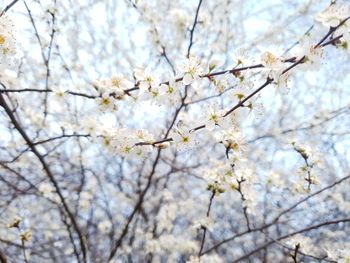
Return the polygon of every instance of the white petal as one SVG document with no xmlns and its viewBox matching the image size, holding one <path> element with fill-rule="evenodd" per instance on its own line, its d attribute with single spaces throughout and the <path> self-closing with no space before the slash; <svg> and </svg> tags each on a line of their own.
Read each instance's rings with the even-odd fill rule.
<svg viewBox="0 0 350 263">
<path fill-rule="evenodd" d="M 214 121 L 210 121 L 206 123 L 206 128 L 210 131 L 214 130 L 215 126 L 215 122 Z"/>
<path fill-rule="evenodd" d="M 184 75 L 184 76 L 182 81 L 184 85 L 188 85 L 192 83 L 193 79 L 191 75 L 187 73 Z"/>
</svg>

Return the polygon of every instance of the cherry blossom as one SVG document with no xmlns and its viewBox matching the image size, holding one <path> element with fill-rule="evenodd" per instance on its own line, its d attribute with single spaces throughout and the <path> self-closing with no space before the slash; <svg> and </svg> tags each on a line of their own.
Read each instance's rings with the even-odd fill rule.
<svg viewBox="0 0 350 263">
<path fill-rule="evenodd" d="M 152 72 L 150 68 L 145 68 L 147 69 L 136 69 L 134 72 L 134 74 L 136 78 L 139 82 L 139 87 L 142 92 L 150 91 L 154 88 L 156 88 L 159 86 L 160 82 L 158 76 L 154 74 L 152 74 Z"/>
<path fill-rule="evenodd" d="M 113 111 L 117 109 L 117 106 L 115 101 L 113 97 L 112 97 L 108 94 L 104 93 L 101 97 L 96 99 L 96 103 L 98 104 L 102 112 L 103 111 Z"/>
<path fill-rule="evenodd" d="M 0 17 L 0 68 L 4 69 L 5 68 L 9 66 L 13 66 L 14 64 L 16 52 L 16 41 L 14 35 L 14 27 L 13 23 L 9 17 L 8 15 L 4 15 Z"/>
<path fill-rule="evenodd" d="M 223 119 L 224 111 L 220 109 L 219 109 L 218 105 L 210 105 L 206 110 L 204 113 L 203 119 L 203 123 L 205 123 L 207 129 L 210 131 L 214 130 L 214 129 L 216 125 L 221 126 L 222 121 L 223 123 L 224 117 Z"/>
<path fill-rule="evenodd" d="M 177 105 L 179 104 L 181 99 L 180 88 L 180 83 L 173 80 L 168 83 L 170 84 L 162 84 L 159 89 L 160 90 L 159 101 L 162 104 L 169 105 L 167 106 Z"/>
<path fill-rule="evenodd" d="M 184 127 L 180 127 L 182 128 L 178 128 L 173 132 L 172 137 L 176 146 L 179 150 L 188 150 L 193 148 L 197 143 L 196 136 L 195 132 L 189 130 Z"/>
<path fill-rule="evenodd" d="M 204 72 L 204 67 L 202 63 L 198 57 L 192 56 L 186 60 L 178 66 L 178 71 L 183 74 L 183 79 L 182 81 L 184 85 L 188 85 L 192 83 L 195 80 L 199 79 L 199 78 Z"/>
<path fill-rule="evenodd" d="M 338 26 L 341 22 L 349 16 L 350 10 L 350 5 L 344 1 L 340 1 L 337 3 L 333 3 L 328 7 L 324 10 L 316 15 L 315 18 L 316 21 L 320 22 L 324 25 L 330 27 L 334 27 Z"/>
</svg>

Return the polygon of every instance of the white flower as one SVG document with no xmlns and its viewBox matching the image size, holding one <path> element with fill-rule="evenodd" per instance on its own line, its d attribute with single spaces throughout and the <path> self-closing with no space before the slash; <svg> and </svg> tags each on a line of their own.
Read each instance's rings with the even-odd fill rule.
<svg viewBox="0 0 350 263">
<path fill-rule="evenodd" d="M 121 154 L 125 156 L 129 155 L 129 156 L 133 154 L 134 152 L 134 145 L 136 141 L 135 142 L 132 138 L 128 138 L 125 136 L 122 141 L 119 139 L 115 140 L 114 143 L 116 151 Z"/>
<path fill-rule="evenodd" d="M 217 134 L 216 137 L 217 141 L 221 143 L 227 148 L 233 150 L 235 154 L 241 154 L 246 151 L 246 149 L 247 145 L 241 132 L 235 127 L 231 127 L 231 128 L 222 131 Z"/>
<path fill-rule="evenodd" d="M 157 104 L 161 104 L 163 98 L 161 92 L 161 86 L 155 86 L 153 87 L 143 91 L 138 98 L 139 101 L 142 101 L 151 100 Z"/>
<path fill-rule="evenodd" d="M 97 80 L 94 84 L 98 90 L 101 95 L 113 95 L 114 98 L 121 99 L 124 95 L 125 94 L 124 90 L 130 89 L 135 85 L 127 79 L 121 74 L 115 74 L 110 78 L 102 79 L 98 81 Z"/>
<path fill-rule="evenodd" d="M 105 94 L 109 95 L 109 92 L 110 84 L 108 80 L 109 79 L 100 79 L 102 80 L 95 81 L 93 84 L 96 89 L 99 93 L 100 95 Z"/>
<path fill-rule="evenodd" d="M 299 143 L 299 142 L 294 141 L 293 140 L 292 145 L 297 152 L 305 159 L 309 159 L 314 153 L 314 151 L 311 146 Z"/>
<path fill-rule="evenodd" d="M 193 222 L 193 228 L 198 229 L 202 229 L 200 228 L 204 227 L 211 231 L 213 227 L 214 223 L 213 219 L 209 217 L 205 217 L 203 218 L 202 218 Z"/>
<path fill-rule="evenodd" d="M 252 63 L 251 59 L 248 58 L 248 55 L 246 50 L 242 48 L 240 48 L 236 53 L 232 55 L 232 57 L 233 61 L 237 64 L 234 66 L 243 66 L 250 65 Z"/>
<path fill-rule="evenodd" d="M 235 175 L 234 170 L 230 163 L 229 162 L 225 162 L 223 163 L 218 163 L 215 168 L 208 170 L 207 168 L 204 174 L 203 175 L 204 179 L 208 182 L 208 189 L 211 190 L 217 190 L 219 194 L 223 192 L 227 189 L 238 189 L 238 179 Z"/>
<path fill-rule="evenodd" d="M 83 131 L 92 136 L 96 136 L 97 129 L 99 125 L 96 120 L 90 117 L 85 117 L 83 120 L 82 118 L 81 125 L 78 127 L 82 127 Z"/>
<path fill-rule="evenodd" d="M 136 137 L 139 141 L 143 141 L 148 142 L 155 140 L 154 139 L 153 135 L 146 130 L 141 130 L 143 129 L 136 131 L 134 136 L 136 136 Z"/>
<path fill-rule="evenodd" d="M 252 182 L 252 181 L 254 178 L 254 174 L 252 170 L 250 168 L 246 167 L 241 167 L 237 169 L 235 169 L 234 174 L 234 175 L 239 181 Z"/>
<path fill-rule="evenodd" d="M 203 175 L 204 179 L 208 182 L 209 189 L 218 191 L 220 193 L 225 191 L 225 188 L 233 186 L 232 185 L 232 184 L 236 185 L 237 181 L 234 176 L 232 167 L 226 162 L 222 164 L 218 164 L 215 168 L 209 170 L 207 169 Z"/>
<path fill-rule="evenodd" d="M 179 73 L 180 71 L 183 75 L 183 79 L 182 81 L 184 85 L 188 85 L 192 83 L 195 80 L 199 79 L 201 74 L 202 75 L 204 71 L 204 67 L 201 61 L 197 57 L 191 56 L 178 67 Z"/>
<path fill-rule="evenodd" d="M 276 82 L 280 83 L 284 81 L 279 79 L 282 78 L 282 74 L 284 66 L 283 59 L 279 56 L 276 54 L 282 53 L 278 50 L 274 50 L 274 51 L 266 49 L 262 49 L 260 48 L 262 52 L 261 57 L 261 63 L 264 67 L 268 73 L 268 77 L 272 79 Z"/>
<path fill-rule="evenodd" d="M 180 83 L 173 80 L 168 83 L 170 84 L 162 84 L 160 87 L 160 92 L 159 101 L 162 105 L 163 104 L 170 106 L 179 104 L 181 100 L 180 91 L 179 92 L 180 87 Z"/>
<path fill-rule="evenodd" d="M 101 145 L 109 151 L 115 153 L 120 154 L 126 157 L 142 157 L 148 154 L 152 149 L 150 145 L 136 145 L 137 143 L 142 142 L 150 142 L 154 141 L 153 135 L 145 130 L 132 130 L 124 128 L 112 128 L 111 129 L 101 130 L 99 138 Z"/>
<path fill-rule="evenodd" d="M 241 101 L 249 95 L 251 91 L 249 89 L 247 86 L 240 86 L 240 87 L 233 89 L 233 94 L 232 92 L 234 99 L 238 99 L 238 101 Z"/>
<path fill-rule="evenodd" d="M 221 122 L 224 120 L 223 116 L 225 112 L 223 110 L 219 109 L 217 105 L 211 105 L 206 108 L 204 115 L 203 120 L 205 123 L 206 129 L 210 130 L 211 132 L 215 127 L 216 125 L 221 126 Z"/>
<path fill-rule="evenodd" d="M 14 63 L 16 59 L 15 60 L 16 48 L 16 42 L 13 33 L 13 24 L 11 20 L 9 19 L 7 15 L 4 15 L 0 17 L 0 68 L 5 68 L 9 66 L 13 66 Z"/>
<path fill-rule="evenodd" d="M 213 71 L 215 68 L 215 70 L 220 67 L 224 64 L 224 60 L 220 58 L 214 58 L 210 60 L 209 65 L 209 72 Z"/>
<path fill-rule="evenodd" d="M 286 244 L 293 248 L 295 248 L 298 244 L 302 252 L 307 254 L 313 251 L 314 250 L 314 246 L 312 240 L 308 237 L 306 237 L 300 234 L 299 234 L 292 237 L 287 240 Z"/>
<path fill-rule="evenodd" d="M 97 98 L 96 101 L 100 107 L 100 110 L 103 111 L 112 111 L 117 109 L 114 98 L 109 95 L 110 94 L 104 93 L 101 97 Z"/>
<path fill-rule="evenodd" d="M 234 111 L 222 119 L 221 118 L 220 127 L 223 129 L 229 129 L 233 127 L 237 127 L 238 126 L 238 122 L 240 122 L 242 117 L 246 118 L 246 114 L 241 111 Z M 225 112 L 226 114 L 226 110 L 227 110 L 226 108 Z"/>
<path fill-rule="evenodd" d="M 152 146 L 148 145 L 139 146 L 135 145 L 135 141 L 140 142 L 153 142 L 155 137 L 146 130 L 137 130 L 132 136 L 134 139 L 134 143 L 132 153 L 135 156 L 142 157 L 147 155 L 148 154 L 152 151 Z"/>
<path fill-rule="evenodd" d="M 255 99 L 254 101 L 250 100 L 250 101 L 246 103 L 245 107 L 249 109 L 249 115 L 251 115 L 258 119 L 265 114 L 265 109 L 263 103 L 259 102 L 258 101 L 258 100 L 260 96 L 259 94 Z"/>
<path fill-rule="evenodd" d="M 309 38 L 305 38 L 307 39 L 302 40 L 299 49 L 297 53 L 297 59 L 301 59 L 304 55 L 305 57 L 303 61 L 303 64 L 301 64 L 301 67 L 307 69 L 317 70 L 321 64 L 324 52 L 322 48 L 316 48 Z"/>
<path fill-rule="evenodd" d="M 328 27 L 335 27 L 337 26 L 345 19 L 350 15 L 350 4 L 343 1 L 342 2 L 334 3 L 332 4 L 324 10 L 316 15 L 315 18 L 316 21 L 320 22 L 324 25 Z"/>
<path fill-rule="evenodd" d="M 181 150 L 187 150 L 193 148 L 197 142 L 195 138 L 195 132 L 191 132 L 186 129 L 180 129 L 178 128 L 172 135 L 173 140 L 176 144 L 178 149 Z"/>
<path fill-rule="evenodd" d="M 289 72 L 285 73 L 286 74 L 281 74 L 281 72 L 278 72 L 278 74 L 275 74 L 273 77 L 273 82 L 276 86 L 276 90 L 279 91 L 283 91 L 281 90 L 288 92 L 289 90 L 288 85 L 290 80 L 289 77 Z"/>
<path fill-rule="evenodd" d="M 266 68 L 270 70 L 280 70 L 282 69 L 284 64 L 279 56 L 274 54 L 273 52 L 266 50 L 261 54 L 261 64 Z"/>
<path fill-rule="evenodd" d="M 126 90 L 131 89 L 134 85 L 132 82 L 127 79 L 121 74 L 116 74 L 111 77 L 110 82 L 111 86 L 111 90 L 117 98 L 121 98 L 124 94 L 124 90 Z"/>
<path fill-rule="evenodd" d="M 112 136 L 104 135 L 100 135 L 102 136 L 98 137 L 98 141 L 103 147 L 112 152 L 114 151 L 115 147 L 113 142 L 113 138 Z"/>
<path fill-rule="evenodd" d="M 63 86 L 53 86 L 52 89 L 52 91 L 55 95 L 57 99 L 62 100 L 66 97 L 68 89 L 67 87 Z"/>
<path fill-rule="evenodd" d="M 229 85 L 229 80 L 228 82 L 229 75 L 227 74 L 226 74 L 213 78 L 210 79 L 210 80 L 214 85 L 217 91 L 217 92 L 222 93 L 227 89 Z"/>
<path fill-rule="evenodd" d="M 136 78 L 139 83 L 139 88 L 141 92 L 149 91 L 150 89 L 158 87 L 160 82 L 158 76 L 154 74 L 151 73 L 151 69 L 149 68 L 145 68 L 147 69 L 135 69 L 134 74 Z"/>
</svg>

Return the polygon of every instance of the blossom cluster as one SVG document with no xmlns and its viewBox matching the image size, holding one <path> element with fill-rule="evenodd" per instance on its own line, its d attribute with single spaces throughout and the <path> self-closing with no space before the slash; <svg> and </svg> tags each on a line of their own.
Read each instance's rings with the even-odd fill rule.
<svg viewBox="0 0 350 263">
<path fill-rule="evenodd" d="M 294 187 L 297 192 L 309 192 L 311 188 L 311 185 L 317 185 L 319 184 L 319 180 L 317 177 L 315 169 L 318 167 L 316 166 L 321 166 L 320 160 L 318 155 L 316 151 L 311 147 L 308 145 L 302 144 L 294 141 L 293 140 L 292 145 L 295 151 L 298 152 L 304 161 L 304 165 L 301 166 L 299 171 L 298 172 L 298 173 L 303 180 L 301 181 L 307 182 L 307 185 L 302 185 L 304 184 L 300 181 L 296 183 Z"/>
<path fill-rule="evenodd" d="M 147 100 L 151 100 L 155 101 L 158 105 L 165 105 L 169 106 L 176 105 L 180 102 L 181 96 L 180 91 L 181 87 L 180 83 L 173 79 L 165 83 L 161 83 L 158 75 L 151 72 L 151 68 L 141 69 L 140 68 L 135 70 L 134 74 L 136 79 L 138 83 L 139 91 L 140 91 L 138 100 L 142 101 Z"/>
<path fill-rule="evenodd" d="M 334 1 L 331 5 L 321 12 L 319 13 L 315 16 L 315 20 L 321 23 L 325 26 L 330 27 L 336 27 L 344 20 L 349 17 L 350 11 L 350 4 L 344 1 Z"/>
<path fill-rule="evenodd" d="M 97 99 L 97 103 L 102 111 L 115 110 L 118 108 L 116 102 L 124 97 L 125 91 L 132 88 L 134 84 L 121 74 L 116 74 L 111 77 L 107 79 L 102 79 L 94 83 L 94 87 L 95 86 L 99 94 L 99 98 Z"/>
<path fill-rule="evenodd" d="M 6 15 L 2 15 L 0 18 L 0 69 L 2 68 L 3 69 L 13 65 L 15 61 L 16 49 L 16 40 L 13 33 L 14 27 L 13 23 L 10 18 Z"/>
<path fill-rule="evenodd" d="M 30 229 L 24 230 L 26 231 L 21 231 L 21 224 L 23 221 L 24 220 L 20 217 L 17 216 L 12 219 L 12 221 L 8 224 L 8 228 L 11 229 L 15 228 L 16 229 L 19 231 L 19 237 L 22 242 L 27 242 L 31 240 L 33 235 L 31 230 Z"/>
<path fill-rule="evenodd" d="M 315 20 L 321 23 L 325 26 L 333 28 L 338 27 L 336 31 L 337 35 L 342 35 L 342 46 L 347 48 L 350 41 L 350 24 L 349 20 L 350 16 L 350 3 L 346 1 L 335 1 L 331 5 L 321 12 L 315 16 Z"/>
<path fill-rule="evenodd" d="M 117 153 L 124 156 L 133 157 L 142 157 L 146 156 L 151 150 L 151 146 L 147 145 L 138 145 L 138 143 L 143 142 L 153 142 L 155 137 L 147 131 L 142 129 L 136 130 L 126 128 L 106 127 L 97 127 L 93 123 L 93 121 L 86 121 L 86 126 L 85 124 L 84 130 L 90 134 L 94 138 L 98 141 L 100 145 L 108 151 L 112 153 Z"/>
</svg>

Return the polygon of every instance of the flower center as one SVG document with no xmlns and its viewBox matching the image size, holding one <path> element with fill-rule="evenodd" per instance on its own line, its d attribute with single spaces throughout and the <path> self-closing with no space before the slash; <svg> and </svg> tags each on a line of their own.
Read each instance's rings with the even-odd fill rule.
<svg viewBox="0 0 350 263">
<path fill-rule="evenodd" d="M 214 121 L 216 124 L 218 121 L 218 116 L 216 114 L 212 114 L 210 117 L 210 120 Z"/>
<path fill-rule="evenodd" d="M 118 87 L 120 86 L 120 81 L 121 83 L 120 79 L 116 78 L 112 78 L 112 85 Z"/>
<path fill-rule="evenodd" d="M 103 98 L 102 103 L 102 105 L 109 105 L 110 103 L 110 102 L 109 98 Z"/>
<path fill-rule="evenodd" d="M 189 137 L 185 136 L 187 137 L 183 137 L 182 141 L 185 143 L 188 143 L 189 141 Z"/>
<path fill-rule="evenodd" d="M 167 94 L 168 92 L 168 94 L 172 94 L 174 92 L 174 88 L 172 86 L 168 86 Z"/>
<path fill-rule="evenodd" d="M 0 45 L 3 45 L 5 42 L 6 41 L 5 36 L 1 35 L 0 36 Z"/>
</svg>

